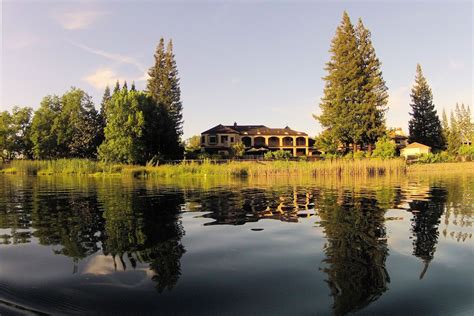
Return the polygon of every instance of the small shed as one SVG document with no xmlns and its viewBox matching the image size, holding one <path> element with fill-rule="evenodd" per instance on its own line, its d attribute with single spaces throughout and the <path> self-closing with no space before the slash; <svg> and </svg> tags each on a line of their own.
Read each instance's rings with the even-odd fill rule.
<svg viewBox="0 0 474 316">
<path fill-rule="evenodd" d="M 422 155 L 420 154 L 427 154 L 431 152 L 431 147 L 417 142 L 415 142 L 408 145 L 400 151 L 400 156 L 404 156 L 406 158 Z"/>
</svg>

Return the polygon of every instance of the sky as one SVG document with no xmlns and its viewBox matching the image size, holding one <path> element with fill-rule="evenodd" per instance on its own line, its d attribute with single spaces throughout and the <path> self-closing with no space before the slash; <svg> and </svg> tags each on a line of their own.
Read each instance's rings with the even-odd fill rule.
<svg viewBox="0 0 474 316">
<path fill-rule="evenodd" d="M 15 105 L 37 108 L 44 96 L 51 94 L 60 95 L 73 86 L 83 89 L 92 96 L 98 109 L 106 84 L 113 86 L 116 80 L 135 82 L 138 89 L 145 89 L 147 69 L 153 64 L 153 55 L 160 38 L 172 39 L 180 77 L 184 119 L 184 138 L 190 137 L 219 124 L 262 124 L 271 127 L 290 127 L 313 136 L 323 130 L 312 115 L 320 113 L 319 104 L 324 88 L 325 63 L 329 60 L 329 45 L 345 9 L 355 24 L 359 16 L 372 33 L 372 39 L 389 92 L 388 126 L 407 129 L 410 109 L 410 90 L 414 80 L 416 64 L 420 63 L 432 89 L 435 103 L 440 115 L 443 108 L 450 112 L 457 102 L 472 106 L 473 94 L 473 5 L 471 1 L 242 1 L 43 1 L 1 0 L 1 57 L 0 110 L 9 110 Z"/>
</svg>

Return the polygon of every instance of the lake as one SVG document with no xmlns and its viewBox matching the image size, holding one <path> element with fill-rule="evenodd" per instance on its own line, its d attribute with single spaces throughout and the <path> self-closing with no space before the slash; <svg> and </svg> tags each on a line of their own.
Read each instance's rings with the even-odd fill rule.
<svg viewBox="0 0 474 316">
<path fill-rule="evenodd" d="M 259 315 L 343 315 L 348 314 L 391 315 L 472 315 L 474 311 L 474 249 L 473 245 L 474 179 L 473 174 L 450 174 L 441 176 L 410 176 L 406 177 L 293 179 L 287 178 L 234 180 L 230 179 L 136 180 L 121 178 L 0 176 L 0 314 L 96 314 Z"/>
</svg>

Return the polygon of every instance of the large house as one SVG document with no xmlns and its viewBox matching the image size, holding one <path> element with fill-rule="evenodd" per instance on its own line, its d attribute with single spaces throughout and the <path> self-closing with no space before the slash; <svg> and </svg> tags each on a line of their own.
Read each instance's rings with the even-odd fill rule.
<svg viewBox="0 0 474 316">
<path fill-rule="evenodd" d="M 260 154 L 267 151 L 285 150 L 291 152 L 293 156 L 304 156 L 309 154 L 309 138 L 306 133 L 293 130 L 287 126 L 284 128 L 270 128 L 263 125 L 239 125 L 235 122 L 234 125 L 218 125 L 206 131 L 201 134 L 201 151 L 216 154 L 229 154 L 232 146 L 241 141 L 244 145 L 248 154 Z"/>
</svg>

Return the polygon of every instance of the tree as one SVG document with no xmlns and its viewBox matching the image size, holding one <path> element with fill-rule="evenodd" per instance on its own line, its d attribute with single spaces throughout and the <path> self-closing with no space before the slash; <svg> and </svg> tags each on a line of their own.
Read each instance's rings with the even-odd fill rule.
<svg viewBox="0 0 474 316">
<path fill-rule="evenodd" d="M 442 132 L 443 138 L 445 145 L 448 145 L 449 136 L 450 132 L 450 128 L 449 123 L 445 110 L 443 108 L 442 117 Z"/>
<path fill-rule="evenodd" d="M 474 131 L 474 127 L 471 121 L 471 114 L 469 106 L 465 107 L 465 105 L 461 103 L 461 108 L 457 103 L 456 105 L 455 111 L 456 115 L 456 118 L 458 125 L 460 135 L 461 139 L 462 142 L 465 143 L 472 139 Z"/>
<path fill-rule="evenodd" d="M 159 139 L 158 147 L 161 154 L 168 158 L 181 158 L 183 151 L 180 138 L 182 135 L 182 105 L 180 97 L 180 91 L 178 73 L 173 51 L 172 41 L 169 41 L 165 52 L 164 39 L 161 38 L 154 56 L 155 58 L 155 64 L 148 70 L 149 78 L 147 84 L 147 90 L 155 102 L 156 107 L 154 124 L 157 125 L 157 132 Z"/>
<path fill-rule="evenodd" d="M 384 79 L 382 78 L 381 64 L 375 53 L 375 50 L 372 44 L 370 31 L 364 25 L 361 19 L 359 19 L 355 32 L 358 43 L 358 47 L 360 56 L 360 61 L 362 70 L 361 83 L 359 90 L 360 94 L 360 104 L 356 109 L 358 113 L 357 117 L 362 124 L 363 129 L 362 138 L 363 142 L 368 145 L 369 152 L 371 152 L 372 146 L 378 138 L 384 135 L 386 130 L 385 123 L 385 114 L 387 110 L 388 94 Z"/>
<path fill-rule="evenodd" d="M 129 164 L 145 163 L 147 158 L 146 142 L 143 136 L 144 135 L 145 121 L 144 111 L 151 106 L 152 102 L 151 98 L 142 92 L 123 89 L 120 92 L 114 93 L 107 106 L 106 119 L 107 117 L 107 124 L 105 128 L 105 139 L 99 148 L 99 156 L 101 160 L 108 162 L 131 163 Z"/>
<path fill-rule="evenodd" d="M 444 145 L 443 140 L 441 124 L 434 105 L 433 100 L 432 92 L 422 72 L 421 66 L 417 64 L 415 83 L 411 92 L 412 103 L 411 101 L 412 112 L 410 112 L 411 118 L 409 122 L 409 135 L 410 142 L 418 142 L 430 146 L 435 149 L 442 149 Z"/>
<path fill-rule="evenodd" d="M 12 135 L 11 125 L 12 119 L 11 115 L 8 111 L 0 112 L 0 157 L 4 160 L 11 159 Z"/>
<path fill-rule="evenodd" d="M 323 131 L 320 135 L 316 137 L 315 142 L 315 147 L 320 151 L 324 153 L 335 154 L 337 151 L 339 146 L 339 142 L 330 131 L 329 129 Z"/>
<path fill-rule="evenodd" d="M 72 88 L 61 97 L 61 109 L 57 117 L 54 122 L 53 127 L 57 137 L 57 144 L 60 151 L 60 157 L 73 157 L 90 158 L 95 157 L 97 148 L 100 140 L 101 120 L 99 114 L 95 108 L 91 97 L 81 89 Z"/>
<path fill-rule="evenodd" d="M 462 135 L 461 135 L 457 120 L 453 112 L 451 112 L 450 121 L 450 126 L 447 141 L 447 149 L 450 154 L 455 155 L 457 154 L 459 149 L 462 144 Z"/>
<path fill-rule="evenodd" d="M 373 157 L 379 157 L 383 159 L 391 158 L 395 157 L 397 148 L 395 142 L 392 141 L 388 136 L 384 136 L 384 137 L 379 138 L 375 145 L 375 149 L 372 154 Z"/>
<path fill-rule="evenodd" d="M 331 59 L 326 65 L 327 76 L 323 78 L 325 82 L 324 95 L 320 104 L 322 114 L 315 117 L 331 135 L 330 137 L 347 146 L 352 144 L 354 152 L 357 148 L 356 144 L 367 144 L 370 151 L 373 144 L 385 131 L 385 114 L 388 97 L 387 90 L 380 68 L 381 64 L 376 56 L 372 43 L 370 31 L 366 28 L 360 19 L 355 30 L 346 11 L 344 12 L 342 20 L 331 43 Z"/>
<path fill-rule="evenodd" d="M 194 135 L 186 140 L 185 145 L 185 151 L 189 153 L 196 152 L 200 151 L 201 147 L 201 137 L 198 135 Z"/>
<path fill-rule="evenodd" d="M 59 97 L 50 95 L 43 98 L 39 108 L 34 114 L 31 126 L 31 141 L 33 145 L 33 157 L 37 159 L 50 159 L 58 157 L 58 147 L 57 136 L 53 128 L 55 121 L 59 115 L 61 109 L 61 105 Z"/>
<path fill-rule="evenodd" d="M 235 142 L 231 147 L 231 155 L 234 157 L 240 158 L 244 156 L 245 152 L 245 145 L 241 142 Z"/>
</svg>

